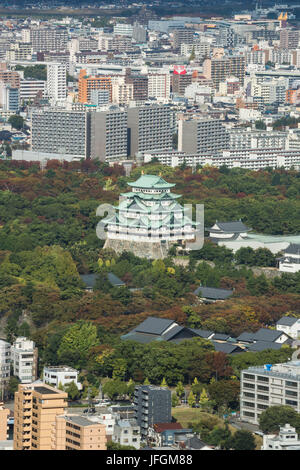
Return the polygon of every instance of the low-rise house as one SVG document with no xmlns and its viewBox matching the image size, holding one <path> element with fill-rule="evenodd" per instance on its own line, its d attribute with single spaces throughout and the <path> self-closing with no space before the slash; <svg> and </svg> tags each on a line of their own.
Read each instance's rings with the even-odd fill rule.
<svg viewBox="0 0 300 470">
<path fill-rule="evenodd" d="M 89 292 L 93 291 L 96 284 L 98 274 L 94 273 L 89 273 L 91 274 L 85 274 L 80 276 L 82 281 L 85 285 L 85 290 Z M 107 273 L 107 280 L 108 280 L 112 287 L 125 287 L 126 285 L 125 283 L 114 274 L 112 272 L 108 272 L 110 273 Z"/>
<path fill-rule="evenodd" d="M 208 445 L 199 439 L 199 438 L 195 436 L 188 439 L 184 442 L 182 443 L 180 447 L 187 450 L 214 450 L 214 448 L 213 447 Z"/>
<path fill-rule="evenodd" d="M 285 316 L 281 318 L 281 319 L 277 321 L 276 326 L 276 330 L 281 331 L 285 333 L 289 336 L 294 339 L 298 339 L 300 335 L 300 318 L 296 318 L 287 316 Z"/>
<path fill-rule="evenodd" d="M 181 423 L 156 423 L 148 427 L 148 443 L 155 447 L 172 446 L 177 446 L 179 442 L 181 442 L 187 439 L 187 437 L 193 435 L 192 429 L 183 429 Z"/>
<path fill-rule="evenodd" d="M 285 450 L 283 451 L 290 450 L 300 450 L 300 440 L 298 439 L 298 435 L 295 428 L 289 425 L 290 424 L 286 424 L 280 428 L 279 434 L 271 434 L 263 436 L 263 444 L 260 450 Z"/>
<path fill-rule="evenodd" d="M 120 444 L 121 445 L 132 446 L 136 448 L 136 449 L 140 449 L 140 441 L 141 437 L 140 432 L 140 428 L 137 423 L 136 419 L 120 419 L 116 420 L 112 437 L 112 441 Z"/>
</svg>

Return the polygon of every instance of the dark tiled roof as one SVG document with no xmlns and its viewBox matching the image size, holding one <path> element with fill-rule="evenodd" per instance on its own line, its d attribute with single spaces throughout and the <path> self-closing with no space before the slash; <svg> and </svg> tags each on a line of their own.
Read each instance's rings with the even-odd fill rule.
<svg viewBox="0 0 300 470">
<path fill-rule="evenodd" d="M 199 286 L 194 292 L 194 294 L 200 296 L 198 297 L 216 300 L 224 300 L 231 296 L 233 293 L 233 291 L 228 289 L 223 289 L 211 287 L 205 287 Z"/>
<path fill-rule="evenodd" d="M 97 274 L 86 274 L 84 275 L 80 275 L 81 280 L 83 281 L 87 288 L 93 288 L 95 285 L 97 277 Z"/>
<path fill-rule="evenodd" d="M 285 334 L 281 331 L 268 329 L 266 328 L 261 328 L 254 334 L 253 339 L 256 341 L 260 341 L 275 342 L 275 340 L 279 338 L 282 334 Z"/>
<path fill-rule="evenodd" d="M 300 244 L 290 244 L 285 250 L 285 254 L 300 254 Z"/>
<path fill-rule="evenodd" d="M 155 317 L 148 317 L 148 318 L 135 328 L 133 331 L 152 334 L 158 335 L 162 335 L 165 330 L 174 323 L 175 323 L 174 320 L 167 319 Z"/>
<path fill-rule="evenodd" d="M 225 343 L 220 343 L 216 341 L 212 341 L 213 345 L 214 346 L 216 351 L 221 352 L 225 352 L 223 353 L 229 354 L 241 352 L 245 351 L 244 350 L 238 346 L 233 344 Z"/>
<path fill-rule="evenodd" d="M 298 320 L 298 318 L 291 317 L 285 316 L 278 320 L 276 324 L 277 325 L 291 326 L 294 325 Z"/>
<path fill-rule="evenodd" d="M 199 450 L 206 446 L 206 444 L 198 438 L 197 437 L 193 437 L 191 438 L 186 440 L 185 444 L 187 448 L 189 448 Z"/>
<path fill-rule="evenodd" d="M 244 332 L 237 337 L 237 341 L 246 342 L 253 342 L 254 340 L 254 333 Z"/>
<path fill-rule="evenodd" d="M 109 282 L 114 286 L 125 286 L 125 283 L 114 274 L 110 272 L 107 276 Z"/>
<path fill-rule="evenodd" d="M 281 349 L 282 345 L 281 343 L 270 342 L 266 341 L 258 341 L 248 346 L 247 349 L 249 351 L 262 351 L 268 349 L 278 350 Z"/>
<path fill-rule="evenodd" d="M 220 228 L 221 231 L 231 233 L 242 232 L 246 232 L 251 230 L 250 228 L 245 225 L 242 221 L 222 222 L 220 222 L 216 221 L 216 225 Z M 214 231 L 215 229 L 210 228 L 213 229 L 210 231 Z"/>
<path fill-rule="evenodd" d="M 124 340 L 128 340 L 135 341 L 141 343 L 146 344 L 161 338 L 159 335 L 148 334 L 140 333 L 133 331 L 129 333 L 120 337 Z"/>
<path fill-rule="evenodd" d="M 208 338 L 215 333 L 211 330 L 195 329 L 190 329 L 194 332 L 199 336 L 202 338 Z"/>
<path fill-rule="evenodd" d="M 215 333 L 213 337 L 212 336 L 212 340 L 218 340 L 225 341 L 229 339 L 231 337 L 227 334 L 225 334 Z"/>
</svg>

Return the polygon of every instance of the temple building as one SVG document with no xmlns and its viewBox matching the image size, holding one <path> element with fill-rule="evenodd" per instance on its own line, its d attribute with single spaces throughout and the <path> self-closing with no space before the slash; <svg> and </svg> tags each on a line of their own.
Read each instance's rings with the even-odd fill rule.
<svg viewBox="0 0 300 470">
<path fill-rule="evenodd" d="M 252 229 L 248 227 L 240 220 L 239 221 L 225 222 L 221 222 L 217 221 L 212 227 L 206 229 L 209 233 L 210 240 L 216 243 L 222 242 L 233 241 L 237 241 L 246 239 L 249 231 Z"/>
<path fill-rule="evenodd" d="M 183 208 L 177 201 L 181 196 L 170 191 L 175 185 L 167 182 L 160 176 L 142 174 L 135 182 L 129 183 L 131 191 L 121 194 L 120 201 L 113 216 L 108 216 L 101 221 L 107 236 L 104 247 L 112 249 L 118 253 L 125 251 L 133 252 L 137 256 L 152 259 L 165 258 L 168 254 L 169 248 L 175 243 L 180 243 L 184 245 L 186 241 L 193 241 L 195 237 L 195 223 L 188 217 Z"/>
</svg>

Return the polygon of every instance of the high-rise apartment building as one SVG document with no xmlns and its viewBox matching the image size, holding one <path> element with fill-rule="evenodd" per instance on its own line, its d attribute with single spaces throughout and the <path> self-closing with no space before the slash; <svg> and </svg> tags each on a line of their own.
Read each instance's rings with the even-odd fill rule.
<svg viewBox="0 0 300 470">
<path fill-rule="evenodd" d="M 6 393 L 6 389 L 7 389 L 10 377 L 10 373 L 11 353 L 11 347 L 10 343 L 0 339 L 0 400 L 2 400 Z"/>
<path fill-rule="evenodd" d="M 43 383 L 33 383 L 31 384 L 20 384 L 18 390 L 15 394 L 14 409 L 14 450 L 51 450 L 52 446 L 52 429 L 57 415 L 62 415 L 67 405 L 68 394 Z"/>
<path fill-rule="evenodd" d="M 31 43 L 34 52 L 49 51 L 55 51 L 66 50 L 67 46 L 68 38 L 68 34 L 67 29 L 63 28 L 49 28 L 37 27 L 39 28 L 26 29 L 22 30 L 22 40 L 27 43 Z"/>
<path fill-rule="evenodd" d="M 13 344 L 11 348 L 11 358 L 13 369 L 14 376 L 18 377 L 21 383 L 30 383 L 37 379 L 37 372 L 38 350 L 35 346 L 35 343 L 25 337 L 18 337 Z"/>
<path fill-rule="evenodd" d="M 159 98 L 168 99 L 170 96 L 170 90 L 171 78 L 169 70 L 159 70 L 155 71 L 149 71 L 148 76 L 148 97 L 153 97 L 159 99 Z"/>
<path fill-rule="evenodd" d="M 10 85 L 6 83 L 0 82 L 0 99 L 3 111 L 11 111 L 16 113 L 19 110 L 20 106 L 20 93 L 19 88 L 14 88 Z"/>
<path fill-rule="evenodd" d="M 290 362 L 272 365 L 267 363 L 265 366 L 257 366 L 242 370 L 241 374 L 240 415 L 242 420 L 255 424 L 259 423 L 260 414 L 265 410 L 271 406 L 286 405 L 290 406 L 299 413 L 300 411 L 300 361 L 290 361 Z"/>
<path fill-rule="evenodd" d="M 85 417 L 77 415 L 57 415 L 52 426 L 51 439 L 51 450 L 61 451 L 64 450 L 106 450 L 106 442 L 107 442 L 105 425 L 91 421 Z"/>
<path fill-rule="evenodd" d="M 10 413 L 10 410 L 4 407 L 2 402 L 0 402 L 0 441 L 4 441 L 8 439 L 8 417 Z"/>
<path fill-rule="evenodd" d="M 57 109 L 35 110 L 31 114 L 32 128 L 32 151 L 60 154 L 61 158 L 65 154 L 85 157 L 89 157 L 90 151 L 89 147 L 90 141 L 89 136 L 90 114 L 83 111 L 69 111 Z"/>
<path fill-rule="evenodd" d="M 136 153 L 151 150 L 172 150 L 172 135 L 170 123 L 171 112 L 169 106 L 157 105 L 152 105 L 150 106 L 145 106 L 129 108 L 127 112 L 128 116 L 128 155 L 135 156 Z"/>
<path fill-rule="evenodd" d="M 156 423 L 170 423 L 172 419 L 171 412 L 171 391 L 167 388 L 150 385 L 135 386 L 134 399 L 135 417 L 140 428 L 142 437 L 146 436 L 148 431 L 148 427 Z"/>
<path fill-rule="evenodd" d="M 18 72 L 12 70 L 2 69 L 0 71 L 0 81 L 6 83 L 10 84 L 13 88 L 18 88 L 20 85 L 20 76 Z"/>
<path fill-rule="evenodd" d="M 133 88 L 133 100 L 136 101 L 140 101 L 147 100 L 148 96 L 148 77 L 149 76 L 140 74 L 133 73 L 132 74 L 131 69 L 126 69 L 125 78 L 125 84 L 132 84 Z"/>
<path fill-rule="evenodd" d="M 80 103 L 91 103 L 91 94 L 92 90 L 108 90 L 110 94 L 110 102 L 112 95 L 112 81 L 110 76 L 103 75 L 95 76 L 88 76 L 86 70 L 82 69 L 79 74 L 78 89 L 78 99 Z"/>
<path fill-rule="evenodd" d="M 67 91 L 67 73 L 66 64 L 60 63 L 48 63 L 47 66 L 47 90 L 49 98 L 55 102 L 59 101 L 63 101 L 66 99 Z"/>
<path fill-rule="evenodd" d="M 100 160 L 101 161 L 111 161 L 123 159 L 127 157 L 127 113 L 116 107 L 112 108 L 107 111 L 91 112 L 91 125 L 90 129 L 91 151 L 91 158 Z"/>
<path fill-rule="evenodd" d="M 180 49 L 182 43 L 183 44 L 192 44 L 194 39 L 194 30 L 189 28 L 181 28 L 177 29 L 173 29 L 173 45 L 174 49 Z"/>
<path fill-rule="evenodd" d="M 223 57 L 219 58 L 205 59 L 203 66 L 203 73 L 206 78 L 212 79 L 214 86 L 218 91 L 219 88 L 219 83 L 226 81 L 224 80 L 230 76 L 233 76 L 238 78 L 241 84 L 245 83 L 244 82 L 245 72 L 245 55 L 236 55 L 238 56 Z"/>
<path fill-rule="evenodd" d="M 194 153 L 213 152 L 229 148 L 229 136 L 224 126 L 220 120 L 207 118 L 201 118 L 197 119 L 178 120 L 178 150 L 188 153 Z"/>
<path fill-rule="evenodd" d="M 175 71 L 172 75 L 172 92 L 180 95 L 184 96 L 185 91 L 186 87 L 190 85 L 192 82 L 193 77 L 191 73 L 175 73 Z"/>
<path fill-rule="evenodd" d="M 280 48 L 285 49 L 297 49 L 298 47 L 300 37 L 299 34 L 299 30 L 286 29 L 282 29 L 280 32 Z"/>
</svg>

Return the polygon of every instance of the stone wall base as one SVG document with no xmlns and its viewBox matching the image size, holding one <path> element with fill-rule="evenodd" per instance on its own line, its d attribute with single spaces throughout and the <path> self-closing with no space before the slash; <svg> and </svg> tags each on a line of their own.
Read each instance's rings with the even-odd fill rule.
<svg viewBox="0 0 300 470">
<path fill-rule="evenodd" d="M 110 249 L 114 251 L 118 254 L 120 254 L 125 251 L 132 252 L 136 256 L 141 258 L 154 259 L 162 259 L 168 257 L 168 252 L 171 247 L 175 242 L 166 241 L 165 243 L 157 242 L 138 242 L 134 241 L 124 240 L 111 239 L 107 238 L 104 245 L 103 249 Z"/>
</svg>

